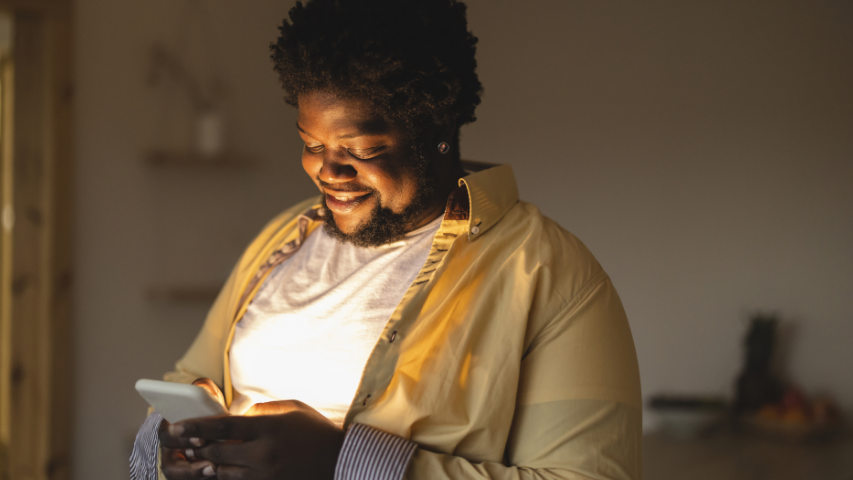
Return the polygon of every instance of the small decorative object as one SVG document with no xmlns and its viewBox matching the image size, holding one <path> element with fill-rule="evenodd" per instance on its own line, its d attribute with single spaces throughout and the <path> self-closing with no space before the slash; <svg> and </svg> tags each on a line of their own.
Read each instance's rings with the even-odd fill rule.
<svg viewBox="0 0 853 480">
<path fill-rule="evenodd" d="M 184 158 L 186 163 L 205 163 L 216 164 L 229 163 L 227 154 L 226 121 L 228 109 L 226 102 L 230 90 L 224 80 L 227 70 L 223 64 L 225 58 L 218 39 L 217 28 L 209 13 L 208 0 L 177 0 L 183 7 L 177 22 L 174 39 L 170 41 L 160 40 L 151 46 L 148 79 L 149 86 L 166 86 L 162 92 L 170 97 L 164 104 L 163 120 L 159 126 L 162 132 L 154 150 L 159 157 Z"/>
<path fill-rule="evenodd" d="M 755 432 L 772 438 L 789 442 L 800 442 L 825 439 L 838 432 L 843 424 L 839 409 L 833 400 L 825 396 L 821 396 L 811 399 L 798 387 L 791 385 L 785 391 L 780 402 L 764 404 L 755 414 L 744 416 L 742 420 L 748 428 Z"/>
<path fill-rule="evenodd" d="M 211 108 L 206 110 L 198 111 L 196 117 L 196 148 L 201 155 L 207 157 L 213 157 L 222 153 L 223 147 L 223 115 L 217 110 Z"/>
<path fill-rule="evenodd" d="M 213 158 L 222 153 L 224 145 L 224 120 L 220 104 L 228 88 L 220 81 L 214 77 L 204 84 L 198 81 L 184 66 L 177 56 L 161 45 L 154 45 L 151 50 L 151 67 L 148 79 L 149 85 L 155 86 L 161 81 L 161 77 L 165 74 L 183 89 L 189 98 L 192 106 L 195 122 L 193 144 L 195 152 L 206 158 Z"/>
<path fill-rule="evenodd" d="M 727 403 L 722 398 L 698 395 L 654 395 L 647 404 L 654 414 L 662 431 L 671 437 L 684 439 L 698 437 L 706 433 L 725 419 L 728 411 Z"/>
<path fill-rule="evenodd" d="M 810 399 L 801 388 L 790 382 L 783 383 L 772 371 L 773 358 L 776 340 L 777 319 L 774 315 L 758 314 L 752 318 L 745 342 L 746 350 L 746 363 L 743 371 L 737 379 L 735 410 L 743 424 L 752 431 L 780 440 L 797 442 L 809 440 L 823 439 L 838 431 L 841 425 L 840 410 L 832 400 L 824 396 Z"/>
<path fill-rule="evenodd" d="M 737 380 L 734 410 L 736 414 L 743 414 L 754 413 L 765 404 L 778 402 L 781 398 L 783 391 L 782 384 L 771 370 L 772 361 L 775 348 L 777 320 L 775 315 L 758 313 L 752 317 L 747 335 L 745 339 L 746 355 L 744 368 Z"/>
</svg>

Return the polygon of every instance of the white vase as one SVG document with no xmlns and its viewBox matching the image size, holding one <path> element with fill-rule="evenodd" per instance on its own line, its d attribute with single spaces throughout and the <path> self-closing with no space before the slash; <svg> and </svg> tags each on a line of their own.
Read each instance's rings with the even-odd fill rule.
<svg viewBox="0 0 853 480">
<path fill-rule="evenodd" d="M 217 110 L 205 110 L 198 112 L 196 119 L 196 148 L 198 153 L 206 157 L 213 157 L 222 153 L 223 147 L 224 120 L 222 114 Z"/>
</svg>

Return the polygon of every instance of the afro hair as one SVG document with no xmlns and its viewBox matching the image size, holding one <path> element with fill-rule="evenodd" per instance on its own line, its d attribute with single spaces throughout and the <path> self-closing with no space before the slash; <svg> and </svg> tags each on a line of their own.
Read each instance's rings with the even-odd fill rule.
<svg viewBox="0 0 853 480">
<path fill-rule="evenodd" d="M 299 96 L 308 92 L 323 90 L 350 97 L 361 97 L 371 101 L 386 118 L 416 132 L 433 125 L 448 126 L 455 121 L 457 127 L 475 121 L 475 109 L 480 102 L 481 84 L 476 73 L 475 55 L 477 39 L 468 31 L 465 4 L 454 0 L 310 0 L 304 4 L 297 2 L 279 28 L 281 35 L 270 47 L 272 60 L 286 94 L 286 102 L 297 107 Z"/>
</svg>

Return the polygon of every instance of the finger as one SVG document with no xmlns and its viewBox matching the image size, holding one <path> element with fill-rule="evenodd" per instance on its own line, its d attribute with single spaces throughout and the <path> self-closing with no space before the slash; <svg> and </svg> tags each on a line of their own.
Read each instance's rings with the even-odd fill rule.
<svg viewBox="0 0 853 480">
<path fill-rule="evenodd" d="M 182 449 L 199 447 L 208 443 L 204 440 L 194 437 L 187 438 L 166 436 L 168 437 L 160 437 L 160 445 L 165 448 L 178 449 Z"/>
<path fill-rule="evenodd" d="M 161 464 L 161 469 L 168 480 L 193 480 L 209 478 L 216 474 L 216 466 L 210 462 L 206 461 L 200 462 L 196 462 L 180 461 L 182 462 L 167 463 Z"/>
<path fill-rule="evenodd" d="M 201 377 L 193 381 L 193 385 L 199 386 L 206 390 L 209 395 L 215 399 L 221 404 L 225 407 L 225 399 L 221 391 L 214 381 L 209 378 L 205 377 Z"/>
<path fill-rule="evenodd" d="M 194 437 L 204 440 L 251 440 L 257 437 L 264 429 L 265 423 L 263 419 L 258 417 L 228 416 L 219 416 L 215 417 L 204 417 L 182 421 L 168 426 L 169 434 L 175 437 L 190 438 Z"/>
<path fill-rule="evenodd" d="M 250 471 L 249 468 L 241 466 L 225 465 L 220 465 L 216 472 L 217 480 L 245 480 L 249 478 Z"/>
<path fill-rule="evenodd" d="M 196 462 L 191 463 L 190 467 L 193 474 L 193 478 L 208 478 L 216 475 L 216 471 L 217 467 L 213 463 L 206 461 Z"/>
<path fill-rule="evenodd" d="M 182 449 L 161 448 L 161 462 L 164 466 L 166 465 L 173 464 L 177 462 L 186 461 L 187 459 Z"/>
<path fill-rule="evenodd" d="M 301 402 L 294 400 L 280 400 L 278 401 L 265 402 L 255 404 L 242 415 L 247 416 L 252 416 L 271 415 L 287 413 L 299 410 L 305 410 L 306 405 Z"/>
<path fill-rule="evenodd" d="M 246 460 L 252 457 L 252 449 L 256 447 L 251 443 L 238 442 L 234 443 L 215 442 L 209 444 L 205 447 L 192 449 L 192 457 L 198 460 L 207 460 L 212 462 L 217 465 L 247 466 Z"/>
<path fill-rule="evenodd" d="M 170 423 L 164 420 L 163 419 L 158 430 L 158 435 L 161 447 L 170 448 L 190 448 L 203 446 L 206 442 L 196 437 L 185 437 L 175 436 L 170 433 Z"/>
</svg>

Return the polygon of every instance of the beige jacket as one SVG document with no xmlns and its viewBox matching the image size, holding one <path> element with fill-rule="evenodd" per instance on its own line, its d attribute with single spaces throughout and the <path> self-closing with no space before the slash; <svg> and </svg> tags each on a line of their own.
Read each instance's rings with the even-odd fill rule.
<svg viewBox="0 0 853 480">
<path fill-rule="evenodd" d="M 405 474 L 408 479 L 639 479 L 641 475 L 641 405 L 639 372 L 631 332 L 621 303 L 610 279 L 584 245 L 532 205 L 520 200 L 510 166 L 499 166 L 459 179 L 460 188 L 450 197 L 445 217 L 436 235 L 427 261 L 393 313 L 368 360 L 343 428 L 357 422 L 416 442 L 419 446 Z M 206 375 L 222 386 L 228 403 L 234 398 L 229 373 L 229 347 L 238 322 L 269 271 L 298 248 L 304 238 L 322 224 L 314 198 L 290 208 L 269 223 L 242 256 L 214 304 L 197 338 L 166 381 L 188 382 Z"/>
</svg>

